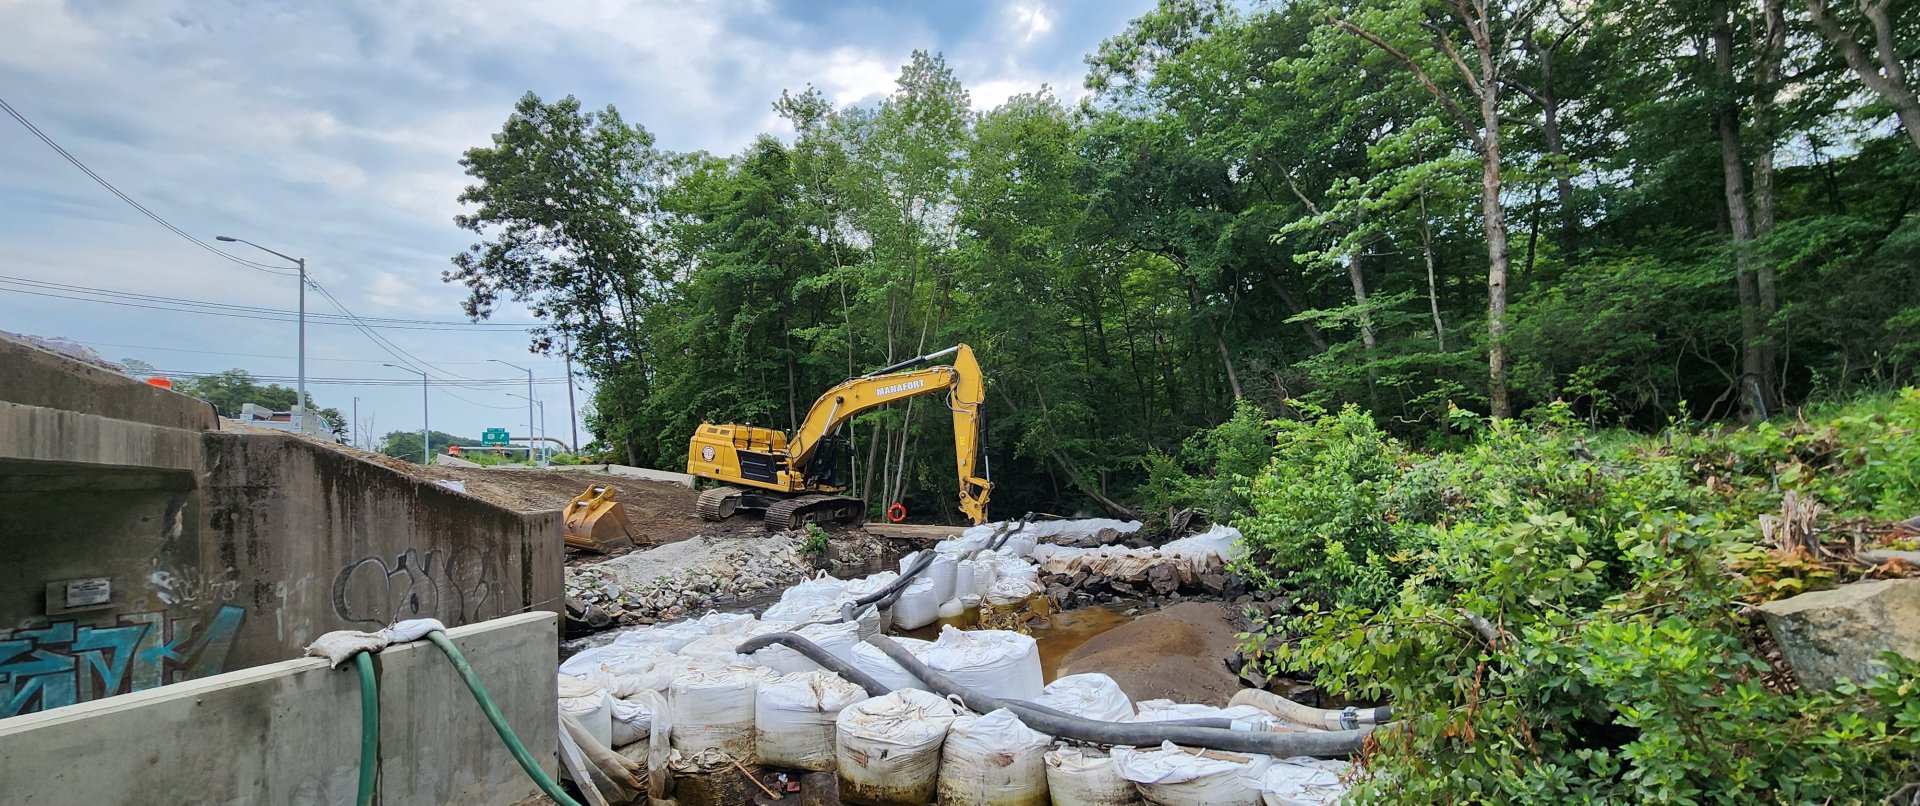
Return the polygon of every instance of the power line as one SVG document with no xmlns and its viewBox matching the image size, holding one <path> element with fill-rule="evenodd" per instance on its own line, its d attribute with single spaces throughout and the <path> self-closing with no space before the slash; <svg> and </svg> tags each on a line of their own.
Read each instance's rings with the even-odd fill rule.
<svg viewBox="0 0 1920 806">
<path fill-rule="evenodd" d="M 0 275 L 0 289 L 65 299 L 116 304 L 132 302 L 165 304 L 160 310 L 193 309 L 181 311 L 276 321 L 298 321 L 298 312 L 288 310 L 123 291 L 4 275 Z M 450 320 L 431 320 L 351 316 L 311 313 L 306 316 L 310 324 L 353 325 L 355 320 L 368 326 L 386 329 L 478 331 L 496 330 L 506 332 L 538 327 L 540 323 L 496 322 L 473 323 Z M 151 305 L 130 305 L 130 307 L 155 307 Z"/>
<path fill-rule="evenodd" d="M 284 359 L 291 360 L 297 356 L 288 355 L 241 353 L 225 351 L 202 350 L 144 345 L 98 342 L 88 341 L 88 346 L 98 348 L 102 347 L 209 355 L 244 358 Z M 319 362 L 376 364 L 385 363 L 377 359 L 349 359 L 308 357 L 309 362 Z M 484 365 L 492 362 L 486 361 L 464 362 L 455 362 L 441 361 L 446 365 Z M 530 363 L 539 363 L 560 364 L 557 360 L 548 359 L 544 360 L 530 360 Z"/>
<path fill-rule="evenodd" d="M 462 380 L 429 379 L 428 386 L 436 387 L 517 389 L 527 384 L 527 378 L 486 378 Z M 418 379 L 341 377 L 308 377 L 308 384 L 411 387 L 420 385 Z M 214 372 L 160 369 L 156 368 L 142 373 L 156 376 L 194 378 L 217 377 L 224 375 L 227 371 Z M 294 376 L 269 374 L 259 374 L 243 371 L 251 381 L 275 383 L 294 381 Z M 565 383 L 567 379 L 558 377 L 536 377 L 533 382 L 537 385 L 548 385 Z M 507 408 L 522 408 L 516 405 Z"/>
<path fill-rule="evenodd" d="M 290 275 L 298 272 L 291 267 L 273 266 L 243 259 L 212 246 L 169 222 L 123 192 L 60 145 L 0 97 L 0 109 L 6 112 L 34 135 L 66 160 L 114 195 L 147 217 L 178 236 L 211 253 L 231 262 L 259 271 L 281 275 Z"/>
</svg>

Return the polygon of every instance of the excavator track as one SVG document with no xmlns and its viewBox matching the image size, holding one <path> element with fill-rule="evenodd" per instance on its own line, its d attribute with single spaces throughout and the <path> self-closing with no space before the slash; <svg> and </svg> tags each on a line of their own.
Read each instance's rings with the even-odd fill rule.
<svg viewBox="0 0 1920 806">
<path fill-rule="evenodd" d="M 785 531 L 801 527 L 808 523 L 831 522 L 849 522 L 859 519 L 864 513 L 865 505 L 861 499 L 844 496 L 820 495 L 804 495 L 779 501 L 767 507 L 765 515 L 765 525 L 771 531 Z"/>
<path fill-rule="evenodd" d="M 744 491 L 737 488 L 725 487 L 718 487 L 700 492 L 696 504 L 696 511 L 701 518 L 711 521 L 722 521 L 733 515 Z"/>
</svg>

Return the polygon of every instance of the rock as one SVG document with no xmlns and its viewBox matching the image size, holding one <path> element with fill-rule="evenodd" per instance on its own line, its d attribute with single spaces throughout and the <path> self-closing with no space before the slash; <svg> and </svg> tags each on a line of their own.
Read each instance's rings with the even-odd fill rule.
<svg viewBox="0 0 1920 806">
<path fill-rule="evenodd" d="M 1150 567 L 1147 576 L 1147 582 L 1154 591 L 1161 595 L 1171 594 L 1178 589 L 1180 583 L 1178 571 L 1171 565 L 1167 563 L 1160 563 Z"/>
<path fill-rule="evenodd" d="M 1758 608 L 1799 683 L 1809 689 L 1828 689 L 1842 677 L 1860 681 L 1887 670 L 1879 655 L 1890 650 L 1910 658 L 1920 659 L 1920 579 L 1897 579 L 1854 583 L 1829 590 L 1811 592 L 1764 604 Z"/>
<path fill-rule="evenodd" d="M 1200 574 L 1199 581 L 1201 587 L 1211 594 L 1220 595 L 1224 593 L 1227 581 L 1225 575 L 1214 573 Z"/>
</svg>

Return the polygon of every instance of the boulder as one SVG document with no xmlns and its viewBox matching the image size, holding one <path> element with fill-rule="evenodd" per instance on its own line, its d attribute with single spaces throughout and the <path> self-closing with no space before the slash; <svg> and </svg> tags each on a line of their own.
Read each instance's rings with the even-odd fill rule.
<svg viewBox="0 0 1920 806">
<path fill-rule="evenodd" d="M 1855 583 L 1828 590 L 1810 592 L 1759 606 L 1768 628 L 1802 687 L 1827 690 L 1843 677 L 1861 681 L 1887 670 L 1879 655 L 1890 650 L 1910 658 L 1920 659 L 1920 579 L 1898 579 Z"/>
</svg>

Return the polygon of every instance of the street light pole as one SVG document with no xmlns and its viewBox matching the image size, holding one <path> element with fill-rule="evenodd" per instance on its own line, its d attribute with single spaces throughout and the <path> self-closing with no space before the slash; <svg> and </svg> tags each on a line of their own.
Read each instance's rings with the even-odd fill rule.
<svg viewBox="0 0 1920 806">
<path fill-rule="evenodd" d="M 533 417 L 534 407 L 534 381 L 532 369 L 517 366 L 499 359 L 489 359 L 489 361 L 502 364 L 526 372 L 528 380 L 528 391 L 525 398 L 528 402 L 528 425 L 529 459 L 532 459 L 534 421 Z"/>
<path fill-rule="evenodd" d="M 422 431 L 423 453 L 423 466 L 431 464 L 430 432 L 428 416 L 428 374 L 423 371 L 388 363 L 382 363 L 386 367 L 395 368 L 421 375 L 423 395 L 423 424 Z"/>
<path fill-rule="evenodd" d="M 535 439 L 534 434 L 536 426 L 530 415 L 528 424 L 529 462 L 537 462 L 538 466 L 548 466 L 547 451 L 544 447 L 546 432 L 544 413 L 544 402 L 514 393 L 504 393 L 509 396 L 529 400 L 529 412 L 531 416 L 533 406 L 538 405 L 540 413 L 538 424 L 538 431 L 540 439 L 540 454 L 537 461 L 534 456 L 535 447 Z"/>
<path fill-rule="evenodd" d="M 217 241 L 243 243 L 295 263 L 298 271 L 298 317 L 297 376 L 296 399 L 294 413 L 296 417 L 296 430 L 304 435 L 310 426 L 307 417 L 307 397 L 305 391 L 306 311 L 307 259 L 293 257 L 242 239 L 219 234 Z"/>
</svg>

